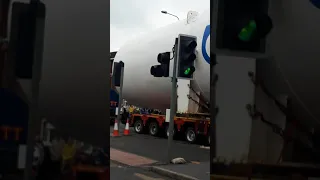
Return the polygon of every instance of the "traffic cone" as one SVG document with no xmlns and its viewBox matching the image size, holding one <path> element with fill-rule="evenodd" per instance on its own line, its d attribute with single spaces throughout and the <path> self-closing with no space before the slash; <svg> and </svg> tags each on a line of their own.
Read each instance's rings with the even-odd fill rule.
<svg viewBox="0 0 320 180">
<path fill-rule="evenodd" d="M 127 118 L 126 124 L 123 135 L 129 135 L 129 118 Z"/>
<path fill-rule="evenodd" d="M 114 124 L 114 128 L 112 136 L 115 137 L 119 136 L 118 122 L 118 120 L 116 119 Z"/>
</svg>

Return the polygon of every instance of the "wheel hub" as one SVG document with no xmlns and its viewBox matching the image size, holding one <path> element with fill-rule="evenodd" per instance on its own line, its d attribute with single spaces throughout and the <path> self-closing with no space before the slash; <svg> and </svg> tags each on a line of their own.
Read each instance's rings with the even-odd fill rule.
<svg viewBox="0 0 320 180">
<path fill-rule="evenodd" d="M 167 134 L 166 132 L 168 138 L 169 136 L 169 127 L 167 130 Z M 173 129 L 173 136 L 175 132 Z"/>
<path fill-rule="evenodd" d="M 156 133 L 156 126 L 154 124 L 151 128 L 151 133 L 154 134 Z"/>
<path fill-rule="evenodd" d="M 137 124 L 136 129 L 137 132 L 140 132 L 141 130 L 141 124 Z"/>
<path fill-rule="evenodd" d="M 191 131 L 190 130 L 187 134 L 187 138 L 189 141 L 193 141 L 195 138 L 195 133 Z"/>
</svg>

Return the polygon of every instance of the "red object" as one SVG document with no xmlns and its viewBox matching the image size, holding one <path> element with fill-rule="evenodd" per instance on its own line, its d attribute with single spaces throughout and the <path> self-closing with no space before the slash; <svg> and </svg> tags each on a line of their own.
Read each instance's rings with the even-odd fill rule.
<svg viewBox="0 0 320 180">
<path fill-rule="evenodd" d="M 107 167 L 100 167 L 88 165 L 77 165 L 72 168 L 72 180 L 77 180 L 77 173 L 82 172 L 90 173 L 94 173 L 98 175 L 98 180 L 110 180 L 110 169 Z"/>
<path fill-rule="evenodd" d="M 129 118 L 127 118 L 126 124 L 123 135 L 129 135 L 130 134 L 129 131 L 130 131 L 129 128 Z"/>
<path fill-rule="evenodd" d="M 118 126 L 118 120 L 116 119 L 114 124 L 114 128 L 112 136 L 114 137 L 119 136 L 120 136 Z"/>
</svg>

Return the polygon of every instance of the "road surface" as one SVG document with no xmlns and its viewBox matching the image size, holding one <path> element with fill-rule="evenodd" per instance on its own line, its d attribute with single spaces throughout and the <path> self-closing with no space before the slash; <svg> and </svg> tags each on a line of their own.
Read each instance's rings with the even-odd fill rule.
<svg viewBox="0 0 320 180">
<path fill-rule="evenodd" d="M 111 148 L 113 148 L 142 156 L 161 162 L 165 162 L 167 158 L 167 139 L 158 137 L 154 137 L 147 134 L 136 134 L 131 127 L 130 131 L 131 135 L 129 136 L 114 137 L 110 137 L 110 144 Z M 182 141 L 174 141 L 172 145 L 172 158 L 181 157 L 188 161 L 205 162 L 209 161 L 210 157 L 210 149 L 204 149 L 202 145 L 190 144 L 186 142 Z M 120 125 L 120 133 L 123 129 L 123 125 Z M 113 128 L 111 125 L 110 130 L 112 134 Z"/>
<path fill-rule="evenodd" d="M 173 180 L 167 177 L 164 177 L 143 169 L 142 168 L 132 167 L 127 167 L 119 165 L 114 162 L 110 162 L 111 172 L 110 179 L 113 180 Z"/>
</svg>

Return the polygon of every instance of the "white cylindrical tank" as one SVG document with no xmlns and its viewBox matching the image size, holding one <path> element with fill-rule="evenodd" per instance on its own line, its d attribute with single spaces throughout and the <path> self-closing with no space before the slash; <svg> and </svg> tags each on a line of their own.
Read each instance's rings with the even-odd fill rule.
<svg viewBox="0 0 320 180">
<path fill-rule="evenodd" d="M 204 30 L 209 23 L 209 11 L 199 16 L 196 21 L 188 24 L 186 20 L 181 21 L 159 29 L 127 42 L 124 46 L 120 48 L 116 55 L 115 60 L 116 62 L 123 61 L 125 64 L 124 70 L 123 93 L 123 98 L 127 100 L 129 104 L 133 104 L 138 106 L 152 108 L 165 109 L 170 107 L 171 78 L 159 78 L 153 77 L 150 73 L 151 66 L 158 64 L 157 59 L 157 54 L 164 52 L 171 52 L 174 44 L 175 38 L 177 38 L 179 34 L 185 34 L 197 36 L 197 54 L 195 78 L 203 95 L 208 99 L 210 90 L 209 83 L 210 73 L 210 64 L 203 59 L 201 48 Z M 205 44 L 205 47 L 208 53 L 210 48 L 210 39 L 208 38 Z"/>
</svg>

